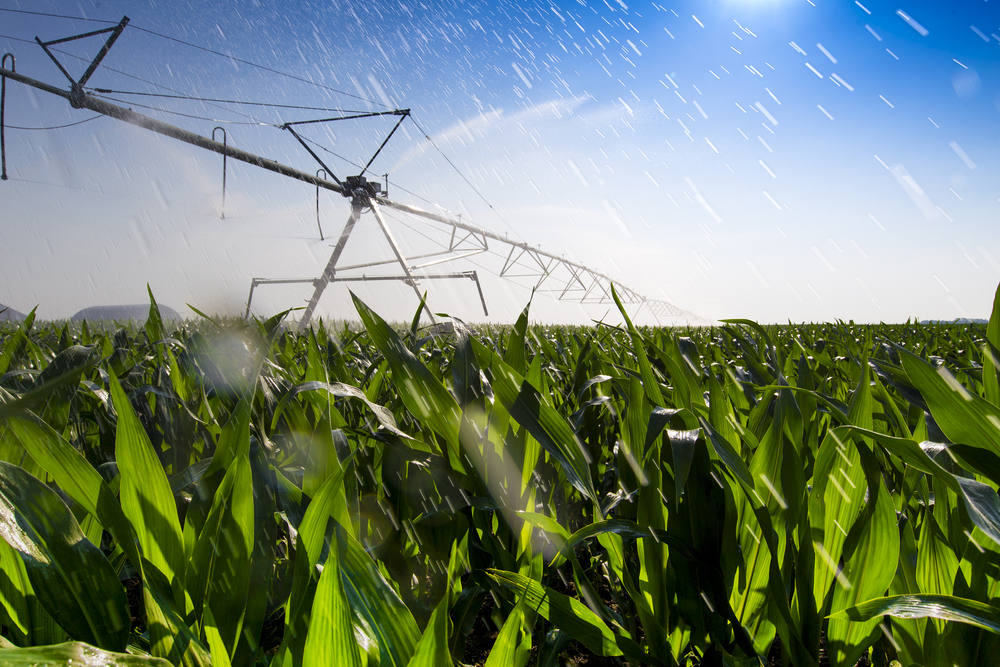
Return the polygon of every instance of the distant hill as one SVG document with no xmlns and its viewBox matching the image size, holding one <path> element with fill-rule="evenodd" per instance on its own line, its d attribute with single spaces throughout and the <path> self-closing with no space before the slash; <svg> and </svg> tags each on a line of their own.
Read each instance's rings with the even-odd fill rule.
<svg viewBox="0 0 1000 667">
<path fill-rule="evenodd" d="M 20 322 L 25 318 L 25 314 L 4 305 L 0 303 L 0 322 Z"/>
<path fill-rule="evenodd" d="M 107 305 L 84 308 L 73 315 L 70 319 L 74 321 L 86 320 L 91 322 L 108 321 L 119 322 L 130 321 L 143 322 L 148 318 L 149 304 L 130 304 L 128 305 Z M 176 311 L 165 305 L 159 304 L 159 308 L 162 318 L 166 321 L 170 320 L 177 321 L 183 319 Z"/>
</svg>

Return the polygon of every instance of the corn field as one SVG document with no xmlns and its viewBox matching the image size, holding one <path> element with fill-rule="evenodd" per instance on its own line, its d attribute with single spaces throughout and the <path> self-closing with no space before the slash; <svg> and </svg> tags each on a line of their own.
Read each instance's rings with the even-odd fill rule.
<svg viewBox="0 0 1000 667">
<path fill-rule="evenodd" d="M 282 325 L 285 312 L 265 321 L 198 320 L 166 329 L 153 298 L 144 328 L 24 323 L 0 329 L 0 657 L 4 664 L 357 665 L 388 667 L 459 665 L 989 665 L 1000 651 L 1000 292 L 989 324 L 860 325 L 852 323 L 770 326 L 734 319 L 712 328 L 677 330 L 625 326 L 559 327 L 529 325 L 527 308 L 512 327 L 447 327 L 391 326 L 356 298 L 362 328 L 320 326 L 300 333 Z"/>
</svg>

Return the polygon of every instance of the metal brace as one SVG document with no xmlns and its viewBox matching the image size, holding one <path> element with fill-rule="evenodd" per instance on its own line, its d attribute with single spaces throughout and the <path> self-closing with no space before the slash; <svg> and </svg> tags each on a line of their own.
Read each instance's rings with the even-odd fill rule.
<svg viewBox="0 0 1000 667">
<path fill-rule="evenodd" d="M 6 75 L 3 75 L 0 79 L 0 165 L 0 180 L 8 180 L 6 165 L 5 136 L 5 105 Z M 0 62 L 0 69 L 7 70 L 7 60 L 10 59 L 9 71 L 16 71 L 16 66 L 14 54 L 9 52 L 4 54 Z"/>
<path fill-rule="evenodd" d="M 227 153 L 223 151 L 222 174 L 222 207 L 220 211 L 220 220 L 225 219 L 226 186 L 227 174 Z M 220 126 L 217 126 L 213 128 L 211 137 L 213 141 L 216 141 L 216 133 L 220 130 L 222 133 L 222 142 L 224 147 L 227 147 L 227 132 L 225 128 Z"/>
<path fill-rule="evenodd" d="M 84 86 L 111 48 L 129 22 L 129 18 L 124 16 L 117 26 L 93 31 L 69 37 L 44 42 L 36 36 L 35 40 L 63 74 L 70 81 L 71 87 L 69 102 L 75 108 L 83 108 L 83 101 L 86 96 Z M 104 45 L 79 80 L 75 80 L 60 62 L 49 48 L 50 46 L 108 33 L 110 34 Z"/>
</svg>

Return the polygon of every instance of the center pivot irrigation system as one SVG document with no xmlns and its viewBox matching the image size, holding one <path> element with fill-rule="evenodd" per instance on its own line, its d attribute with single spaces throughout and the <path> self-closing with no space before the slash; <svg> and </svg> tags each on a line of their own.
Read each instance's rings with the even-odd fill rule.
<svg viewBox="0 0 1000 667">
<path fill-rule="evenodd" d="M 49 41 L 35 40 L 70 83 L 68 91 L 16 72 L 14 54 L 5 54 L 0 65 L 0 156 L 3 170 L 2 179 L 7 180 L 3 109 L 7 78 L 66 99 L 73 108 L 90 110 L 223 155 L 223 210 L 225 205 L 226 159 L 231 158 L 316 186 L 317 220 L 319 224 L 319 189 L 331 190 L 350 200 L 351 212 L 322 273 L 318 278 L 252 278 L 245 312 L 248 317 L 255 289 L 263 285 L 286 284 L 312 284 L 313 292 L 300 319 L 300 326 L 307 327 L 328 284 L 335 282 L 360 281 L 400 281 L 410 286 L 420 300 L 419 280 L 464 279 L 474 281 L 484 314 L 489 315 L 477 272 L 426 273 L 427 268 L 488 253 L 504 258 L 498 277 L 533 279 L 535 291 L 553 294 L 557 300 L 596 304 L 612 304 L 611 278 L 602 273 L 539 248 L 467 223 L 456 217 L 436 213 L 387 199 L 388 176 L 384 188 L 380 180 L 365 178 L 373 162 L 405 119 L 410 117 L 410 109 L 354 113 L 334 117 L 284 123 L 276 126 L 292 135 L 321 167 L 314 175 L 229 145 L 224 128 L 216 127 L 209 138 L 109 102 L 101 93 L 113 92 L 85 86 L 130 21 L 126 16 L 119 23 L 110 27 Z M 339 179 L 297 129 L 303 125 L 373 117 L 398 115 L 399 119 L 358 174 Z M 392 251 L 391 259 L 353 264 L 342 264 L 343 250 L 360 218 L 370 211 Z M 434 227 L 442 240 L 434 251 L 406 256 L 387 223 L 385 208 L 392 209 Z M 52 47 L 63 43 L 107 34 L 105 42 L 80 78 L 75 79 L 58 59 Z M 648 298 L 614 280 L 615 289 L 623 304 L 634 306 L 636 316 L 643 307 L 659 322 L 661 317 L 684 317 L 693 322 L 702 319 L 665 301 Z M 363 270 L 396 265 L 402 273 L 394 275 L 368 275 Z M 221 130 L 222 143 L 214 139 Z"/>
</svg>

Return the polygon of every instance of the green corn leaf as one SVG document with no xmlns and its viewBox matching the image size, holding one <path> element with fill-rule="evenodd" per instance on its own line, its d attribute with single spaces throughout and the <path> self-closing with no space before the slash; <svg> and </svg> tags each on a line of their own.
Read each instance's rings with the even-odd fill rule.
<svg viewBox="0 0 1000 667">
<path fill-rule="evenodd" d="M 666 405 L 661 392 L 660 387 L 649 361 L 645 348 L 645 340 L 633 324 L 624 307 L 613 285 L 611 289 L 613 298 L 626 324 L 632 343 L 632 350 L 637 360 L 645 394 L 650 403 L 656 406 Z"/>
<path fill-rule="evenodd" d="M 399 429 L 392 413 L 386 408 L 370 401 L 364 393 L 356 387 L 342 383 L 330 383 L 318 381 L 309 381 L 296 386 L 283 396 L 274 411 L 271 421 L 271 428 L 274 429 L 277 425 L 281 415 L 288 407 L 293 399 L 303 392 L 318 391 L 324 391 L 335 397 L 357 399 L 364 403 L 376 418 L 381 426 L 390 432 L 402 438 L 411 439 L 411 437 Z"/>
<path fill-rule="evenodd" d="M 608 519 L 595 522 L 577 530 L 567 538 L 567 547 L 575 548 L 586 540 L 606 534 L 613 534 L 627 540 L 636 539 L 647 539 L 665 544 L 685 558 L 695 558 L 688 544 L 682 541 L 676 536 L 664 530 L 648 527 L 642 527 L 632 521 L 624 519 Z"/>
<path fill-rule="evenodd" d="M 28 598 L 34 594 L 23 562 L 18 552 L 12 548 L 4 541 L 0 539 L 0 571 L 6 576 L 0 577 L 0 619 L 10 635 L 19 639 L 19 643 L 28 643 L 32 622 Z"/>
<path fill-rule="evenodd" d="M 830 618 L 844 618 L 856 621 L 864 621 L 886 615 L 904 619 L 929 618 L 970 624 L 1000 635 L 1000 613 L 995 606 L 973 600 L 947 595 L 900 595 L 872 599 L 832 614 Z"/>
<path fill-rule="evenodd" d="M 994 299 L 992 311 L 987 328 L 986 336 L 987 340 L 983 346 L 983 380 L 985 399 L 994 405 L 1000 405 L 1000 362 L 994 350 L 1000 350 L 1000 284 L 998 284 Z"/>
<path fill-rule="evenodd" d="M 57 421 L 56 426 L 62 431 L 69 414 L 69 403 L 84 371 L 91 367 L 98 361 L 100 356 L 96 349 L 77 345 L 63 350 L 50 362 L 39 376 L 33 386 L 15 399 L 7 399 L 0 406 L 0 418 L 21 414 L 30 409 L 41 409 L 48 417 Z"/>
<path fill-rule="evenodd" d="M 367 307 L 360 299 L 352 295 L 355 306 L 371 338 L 390 365 L 396 390 L 407 409 L 421 422 L 443 439 L 446 444 L 451 465 L 460 472 L 465 472 L 460 453 L 459 434 L 461 419 L 461 411 L 455 398 L 435 376 L 405 346 L 395 331 L 381 318 Z"/>
<path fill-rule="evenodd" d="M 832 429 L 823 440 L 818 451 L 814 468 L 813 488 L 809 498 L 809 515 L 813 545 L 816 555 L 814 562 L 814 598 L 818 609 L 825 609 L 832 591 L 831 586 L 844 586 L 847 582 L 840 570 L 844 544 L 850 531 L 858 517 L 864 504 L 867 488 L 859 454 L 850 437 L 844 437 Z"/>
<path fill-rule="evenodd" d="M 115 443 L 116 459 L 120 473 L 120 493 L 122 509 L 132 524 L 145 559 L 160 571 L 168 582 L 182 581 L 185 568 L 182 533 L 173 494 L 163 467 L 117 378 L 111 373 L 109 379 L 112 401 L 118 416 Z"/>
<path fill-rule="evenodd" d="M 932 513 L 928 513 L 924 520 L 918 541 L 918 551 L 916 569 L 916 582 L 921 593 L 947 595 L 952 594 L 959 567 L 958 558 L 948 544 Z"/>
<path fill-rule="evenodd" d="M 16 332 L 12 335 L 6 337 L 2 347 L 0 347 L 0 377 L 9 371 L 12 363 L 19 357 L 27 345 L 28 339 L 28 335 L 34 323 L 37 307 L 31 311 L 19 325 Z M 0 412 L 0 416 L 3 416 L 4 412 Z"/>
<path fill-rule="evenodd" d="M 480 365 L 492 372 L 492 386 L 496 397 L 505 407 L 513 419 L 526 429 L 561 466 L 571 484 L 586 497 L 596 502 L 597 495 L 589 472 L 589 457 L 567 420 L 555 410 L 540 392 L 502 360 L 498 354 L 472 338 L 473 348 Z"/>
<path fill-rule="evenodd" d="M 19 648 L 10 647 L 0 648 L 0 663 L 13 667 L 22 667 L 44 665 L 71 665 L 75 667 L 107 667 L 113 665 L 121 667 L 170 667 L 170 662 L 160 658 L 107 651 L 82 642 L 68 642 L 60 644 Z"/>
<path fill-rule="evenodd" d="M 170 591 L 170 585 L 156 569 L 147 568 L 144 573 L 148 583 L 143 586 L 143 599 L 146 612 L 150 644 L 150 652 L 155 656 L 165 658 L 173 664 L 185 667 L 212 667 L 211 652 L 204 647 L 183 617 L 178 613 L 170 599 L 164 596 L 161 591 Z"/>
<path fill-rule="evenodd" d="M 190 376 L 186 376 L 179 366 L 176 356 L 169 346 L 165 346 L 164 349 L 172 387 L 180 400 L 185 403 L 191 399 Z"/>
<path fill-rule="evenodd" d="M 152 345 L 165 338 L 163 320 L 156 301 L 149 285 L 147 283 L 147 291 L 150 303 L 145 329 L 149 341 Z"/>
<path fill-rule="evenodd" d="M 751 484 L 743 488 L 747 495 L 737 499 L 737 523 L 740 527 L 736 540 L 743 558 L 730 599 L 730 603 L 739 622 L 746 629 L 757 652 L 766 653 L 776 633 L 776 626 L 782 619 L 773 619 L 768 612 L 770 606 L 769 597 L 777 587 L 770 579 L 777 567 L 773 567 L 774 552 L 778 549 L 771 549 L 764 533 L 772 527 L 764 520 L 767 515 L 766 510 L 754 511 L 754 503 L 750 494 L 756 494 Z"/>
<path fill-rule="evenodd" d="M 516 372 L 521 375 L 525 374 L 527 369 L 526 338 L 530 300 L 522 311 L 508 335 L 507 344 L 504 354 L 504 361 Z"/>
<path fill-rule="evenodd" d="M 62 491 L 99 521 L 114 537 L 136 568 L 142 566 L 134 532 L 118 501 L 98 471 L 89 464 L 82 454 L 49 426 L 33 415 L 28 413 L 9 418 L 6 423 L 10 430 L 0 430 L 0 439 L 5 433 L 15 438 L 31 458 L 50 475 Z"/>
<path fill-rule="evenodd" d="M 129 616 L 124 591 L 114 571 L 100 550 L 85 539 L 74 516 L 55 492 L 17 466 L 6 462 L 0 462 L 0 536 L 20 554 L 36 596 L 49 613 L 72 638 L 115 651 L 123 650 L 128 642 Z"/>
<path fill-rule="evenodd" d="M 1000 456 L 1000 408 L 972 393 L 966 388 L 944 367 L 935 368 L 909 351 L 901 349 L 899 353 L 907 375 L 926 402 L 938 426 L 952 442 L 978 447 Z"/>
<path fill-rule="evenodd" d="M 204 611 L 203 624 L 204 633 L 211 655 L 212 663 L 212 667 L 231 667 L 231 662 L 229 652 L 216 624 L 215 620 L 210 607 L 206 607 Z"/>
<path fill-rule="evenodd" d="M 354 634 L 350 604 L 344 591 L 337 544 L 331 544 L 326 562 L 321 573 L 314 598 L 304 650 L 304 665 L 342 665 L 346 667 L 361 667 L 362 663 L 361 655 Z"/>
<path fill-rule="evenodd" d="M 707 420 L 699 415 L 699 422 L 703 430 L 708 436 L 707 440 L 712 444 L 715 453 L 723 463 L 727 472 L 732 475 L 745 489 L 752 489 L 754 485 L 752 476 L 746 463 L 730 442 Z"/>
<path fill-rule="evenodd" d="M 70 417 L 71 401 L 78 388 L 79 381 L 84 372 L 97 363 L 101 355 L 96 348 L 77 345 L 72 345 L 60 351 L 45 368 L 35 381 L 35 390 L 45 391 L 45 398 L 38 411 L 41 417 L 58 432 L 64 432 Z"/>
<path fill-rule="evenodd" d="M 694 457 L 700 430 L 695 429 L 691 430 L 669 430 L 668 433 L 671 449 L 674 470 L 675 502 L 679 505 L 681 500 Z"/>
<path fill-rule="evenodd" d="M 250 553 L 253 546 L 254 516 L 252 483 L 248 452 L 242 451 L 237 454 L 215 493 L 211 509 L 196 543 L 187 571 L 188 590 L 198 611 L 204 605 L 210 609 L 221 638 L 228 648 L 231 657 L 235 649 L 249 592 Z"/>
<path fill-rule="evenodd" d="M 331 518 L 343 525 L 348 519 L 343 480 L 352 459 L 347 459 L 325 480 L 308 506 L 298 527 L 308 559 L 309 566 L 314 567 L 319 564 L 327 533 L 327 527 Z"/>
<path fill-rule="evenodd" d="M 625 655 L 622 646 L 630 642 L 630 638 L 616 635 L 597 615 L 581 602 L 545 587 L 537 581 L 513 572 L 491 569 L 487 572 L 494 581 L 524 598 L 525 606 L 544 618 L 597 655 L 609 657 Z"/>
<path fill-rule="evenodd" d="M 216 325 L 222 327 L 218 320 L 200 310 L 194 306 L 190 304 L 184 304 L 191 310 L 200 317 Z"/>
<path fill-rule="evenodd" d="M 252 408 L 253 397 L 250 391 L 241 396 L 236 406 L 221 431 L 215 453 L 208 468 L 203 475 L 211 477 L 214 473 L 229 469 L 232 463 L 241 453 L 245 456 L 249 448 L 249 430 Z"/>
<path fill-rule="evenodd" d="M 531 641 L 531 635 L 525 626 L 525 598 L 522 597 L 505 620 L 485 662 L 485 667 L 525 667 L 530 657 Z"/>
<path fill-rule="evenodd" d="M 899 559 L 900 542 L 894 505 L 879 473 L 877 462 L 865 445 L 858 445 L 861 466 L 865 471 L 869 495 L 868 504 L 850 534 L 844 546 L 844 565 L 842 573 L 834 587 L 831 609 L 838 610 L 886 592 L 896 572 Z M 877 622 L 845 621 L 839 618 L 830 620 L 827 630 L 827 639 L 833 651 L 836 664 L 853 664 L 872 641 L 877 630 Z"/>
<path fill-rule="evenodd" d="M 888 436 L 877 432 L 847 426 L 836 429 L 847 432 L 854 431 L 872 439 L 901 460 L 916 469 L 944 482 L 947 487 L 956 492 L 961 499 L 973 523 L 995 542 L 1000 544 L 1000 501 L 995 490 L 989 486 L 970 478 L 956 475 L 946 470 L 925 452 L 922 447 L 912 440 Z"/>
<path fill-rule="evenodd" d="M 554 518 L 534 512 L 524 511 L 516 511 L 517 515 L 523 519 L 528 523 L 537 527 L 566 541 L 570 538 L 570 533 Z"/>
<path fill-rule="evenodd" d="M 373 638 L 379 648 L 380 664 L 395 667 L 404 667 L 413 656 L 420 634 L 413 616 L 379 570 L 377 566 L 361 544 L 356 541 L 344 530 L 338 528 L 337 533 L 342 549 L 341 570 L 345 591 L 356 619 L 366 628 L 366 633 Z"/>
<path fill-rule="evenodd" d="M 416 622 L 408 609 L 361 544 L 334 521 L 331 530 L 332 493 L 340 483 L 344 468 L 327 481 L 310 505 L 299 527 L 300 547 L 296 550 L 305 558 L 296 566 L 307 570 L 315 566 L 327 541 L 331 550 L 339 546 L 339 565 L 344 592 L 348 599 L 356 626 L 377 645 L 381 664 L 397 667 L 405 667 L 412 657 L 420 635 Z M 300 621 L 291 615 L 300 613 L 305 592 L 294 588 L 287 604 L 286 624 L 290 627 Z M 295 649 L 290 644 L 287 628 L 285 642 L 290 650 Z M 313 505 L 323 505 L 314 511 Z M 303 572 L 304 578 L 308 578 L 308 572 Z M 335 539 L 326 537 L 335 534 Z M 299 588 L 305 588 L 300 581 Z"/>
<path fill-rule="evenodd" d="M 443 667 L 455 664 L 449 652 L 449 637 L 451 630 L 451 623 L 449 615 L 449 592 L 446 592 L 434 609 L 426 627 L 415 648 L 414 654 L 407 667 Z"/>
<path fill-rule="evenodd" d="M 0 567 L 3 596 L 3 612 L 9 615 L 9 621 L 4 622 L 7 632 L 16 639 L 19 645 L 43 645 L 66 641 L 68 635 L 45 609 L 42 603 L 36 595 L 22 555 L 0 537 Z"/>
</svg>

